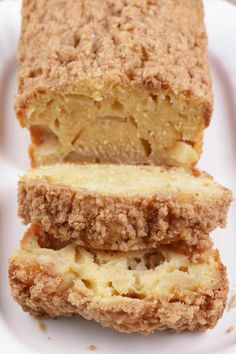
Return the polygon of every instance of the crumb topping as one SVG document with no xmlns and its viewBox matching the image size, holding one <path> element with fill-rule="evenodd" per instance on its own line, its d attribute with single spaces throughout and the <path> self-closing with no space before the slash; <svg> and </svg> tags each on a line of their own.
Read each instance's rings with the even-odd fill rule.
<svg viewBox="0 0 236 354">
<path fill-rule="evenodd" d="M 114 84 L 119 83 L 125 84 L 131 82 L 136 85 L 143 86 L 150 90 L 158 91 L 161 87 L 170 86 L 175 94 L 195 95 L 211 103 L 210 81 L 206 47 L 206 36 L 203 18 L 203 9 L 202 2 L 193 0 L 186 1 L 166 0 L 77 0 L 25 1 L 24 0 L 23 12 L 22 32 L 18 56 L 21 64 L 19 86 L 20 93 L 48 88 L 54 90 L 91 78 L 105 78 Z"/>
</svg>

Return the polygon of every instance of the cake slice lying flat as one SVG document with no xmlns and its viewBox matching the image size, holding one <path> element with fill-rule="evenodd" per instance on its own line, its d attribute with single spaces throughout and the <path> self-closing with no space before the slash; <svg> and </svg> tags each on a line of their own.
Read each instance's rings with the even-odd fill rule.
<svg viewBox="0 0 236 354">
<path fill-rule="evenodd" d="M 181 241 L 189 247 L 196 246 L 199 250 L 209 247 L 211 243 L 208 233 L 218 226 L 224 227 L 228 208 L 232 198 L 230 191 L 216 183 L 209 175 L 179 168 L 168 168 L 149 166 L 113 165 L 85 165 L 60 164 L 53 166 L 45 166 L 37 169 L 33 169 L 19 180 L 19 215 L 25 224 L 32 223 L 39 223 L 50 237 L 66 241 L 73 241 L 80 245 L 103 249 L 128 251 L 155 247 L 159 244 Z"/>
<path fill-rule="evenodd" d="M 16 113 L 22 125 L 30 130 L 32 141 L 30 152 L 33 166 L 66 161 L 73 162 L 90 162 L 142 164 L 160 164 L 190 166 L 196 163 L 200 157 L 204 130 L 209 124 L 212 108 L 212 94 L 207 53 L 207 43 L 202 0 L 157 0 L 153 1 L 143 0 L 134 1 L 130 0 L 33 0 L 23 1 L 22 18 L 22 27 L 18 58 L 20 63 L 19 88 L 16 104 Z"/>
<path fill-rule="evenodd" d="M 48 316 L 54 318 L 60 316 L 81 316 L 89 320 L 94 320 L 106 327 L 111 327 L 119 331 L 128 333 L 137 332 L 144 334 L 148 334 L 156 330 L 163 330 L 167 328 L 177 331 L 181 331 L 187 329 L 193 331 L 202 331 L 214 327 L 224 310 L 228 288 L 225 269 L 220 260 L 218 252 L 211 249 L 202 254 L 200 259 L 192 260 L 178 250 L 170 246 L 161 246 L 154 250 L 138 252 L 116 252 L 91 250 L 71 244 L 62 248 L 53 250 L 45 247 L 44 242 L 39 230 L 34 226 L 26 234 L 21 243 L 21 248 L 14 253 L 10 260 L 9 274 L 13 297 L 23 308 L 34 316 Z"/>
</svg>

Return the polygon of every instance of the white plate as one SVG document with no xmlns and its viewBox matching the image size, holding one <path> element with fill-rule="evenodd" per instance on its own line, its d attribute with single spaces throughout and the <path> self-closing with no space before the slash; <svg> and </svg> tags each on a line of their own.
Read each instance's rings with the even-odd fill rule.
<svg viewBox="0 0 236 354">
<path fill-rule="evenodd" d="M 190 354 L 204 353 L 208 354 L 219 353 L 231 354 L 236 353 L 236 309 L 226 310 L 223 317 L 214 329 L 202 334 L 190 333 L 174 334 L 170 332 L 159 333 L 146 337 L 139 335 L 127 335 L 103 328 L 92 321 L 67 319 L 51 320 L 44 321 L 46 325 L 46 333 L 39 331 L 37 322 L 27 314 L 11 299 L 7 276 L 8 257 L 18 245 L 19 239 L 23 236 L 24 229 L 16 215 L 16 183 L 18 176 L 28 167 L 27 147 L 29 139 L 27 131 L 20 129 L 13 112 L 13 102 L 16 91 L 16 75 L 17 67 L 15 59 L 20 19 L 20 2 L 4 1 L 0 3 L 0 140 L 0 219 L 0 352 L 6 354 L 10 353 L 31 354 L 43 353 L 54 354 L 79 354 L 88 353 L 90 344 L 96 345 L 96 351 L 102 354 L 151 353 L 169 354 L 173 353 Z M 213 78 L 215 98 L 215 110 L 210 128 L 206 131 L 203 157 L 199 166 L 214 175 L 216 179 L 236 192 L 236 150 L 235 146 L 236 132 L 236 95 L 236 62 L 235 58 L 236 50 L 236 7 L 228 3 L 218 0 L 209 0 L 205 2 L 206 8 L 206 21 L 209 37 L 209 51 Z M 223 261 L 227 265 L 230 282 L 231 292 L 236 291 L 236 217 L 236 204 L 234 203 L 230 210 L 227 230 L 216 230 L 213 234 L 215 245 L 219 248 Z M 230 333 L 225 332 L 231 326 L 235 326 L 235 330 Z"/>
</svg>

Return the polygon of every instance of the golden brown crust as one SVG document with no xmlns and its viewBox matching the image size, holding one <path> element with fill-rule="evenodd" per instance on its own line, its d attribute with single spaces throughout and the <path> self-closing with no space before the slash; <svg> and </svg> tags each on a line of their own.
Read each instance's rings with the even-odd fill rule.
<svg viewBox="0 0 236 354">
<path fill-rule="evenodd" d="M 89 320 L 93 319 L 106 327 L 110 327 L 122 332 L 130 333 L 133 332 L 138 332 L 142 334 L 149 334 L 156 330 L 163 330 L 168 328 L 178 332 L 187 329 L 193 331 L 204 331 L 215 326 L 222 314 L 225 306 L 228 287 L 225 268 L 218 258 L 219 264 L 219 278 L 213 289 L 209 289 L 203 293 L 198 291 L 193 295 L 186 296 L 180 301 L 171 302 L 164 296 L 146 298 L 144 299 L 132 299 L 129 303 L 120 301 L 109 302 L 100 298 L 94 299 L 89 297 L 72 287 L 72 283 L 67 280 L 54 269 L 50 264 L 44 265 L 19 261 L 15 257 L 10 260 L 9 273 L 9 277 L 14 299 L 21 305 L 24 310 L 29 312 L 36 317 L 45 315 L 54 318 L 61 316 L 81 316 Z"/>
<path fill-rule="evenodd" d="M 232 196 L 229 190 L 222 187 L 217 197 L 211 198 L 207 196 L 199 200 L 194 194 L 183 197 L 177 193 L 169 195 L 157 192 L 148 196 L 124 196 L 104 195 L 102 193 L 85 191 L 79 188 L 73 189 L 68 186 L 51 184 L 44 181 L 25 180 L 21 179 L 19 183 L 18 201 L 19 203 L 18 214 L 25 224 L 34 223 L 40 224 L 49 237 L 66 241 L 72 241 L 78 244 L 100 249 L 119 250 L 128 251 L 155 247 L 160 244 L 167 244 L 172 242 L 181 241 L 190 248 L 194 247 L 199 251 L 209 248 L 212 243 L 208 235 L 210 231 L 219 226 L 224 227 L 229 206 Z"/>
<path fill-rule="evenodd" d="M 202 2 L 194 0 L 137 0 L 133 1 L 93 0 L 74 0 L 31 1 L 25 0 L 23 4 L 22 17 L 22 30 L 19 48 L 20 71 L 19 76 L 19 93 L 16 103 L 16 112 L 20 120 L 24 125 L 24 111 L 30 100 L 47 91 L 57 92 L 62 91 L 73 92 L 76 83 L 92 79 L 102 79 L 115 85 L 119 84 L 125 86 L 129 83 L 133 86 L 140 87 L 154 93 L 164 90 L 178 96 L 184 100 L 194 100 L 201 108 L 203 118 L 208 126 L 212 108 L 212 96 L 206 46 L 206 37 Z"/>
</svg>

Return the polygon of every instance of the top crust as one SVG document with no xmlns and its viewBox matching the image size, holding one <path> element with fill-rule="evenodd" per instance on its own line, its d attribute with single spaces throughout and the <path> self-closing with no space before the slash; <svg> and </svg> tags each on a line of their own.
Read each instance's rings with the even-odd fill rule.
<svg viewBox="0 0 236 354">
<path fill-rule="evenodd" d="M 48 90 L 57 91 L 62 89 L 72 93 L 76 83 L 92 79 L 97 80 L 102 79 L 114 85 L 118 84 L 125 85 L 129 84 L 143 88 L 155 93 L 161 90 L 167 90 L 184 99 L 193 99 L 201 104 L 206 125 L 208 124 L 212 108 L 212 96 L 206 47 L 206 34 L 203 20 L 204 14 L 201 0 L 96 0 L 39 0 L 24 0 L 22 14 L 22 30 L 18 56 L 20 63 L 19 86 L 19 93 L 16 103 L 16 111 L 23 124 L 23 112 L 29 101 L 37 95 Z"/>
</svg>

